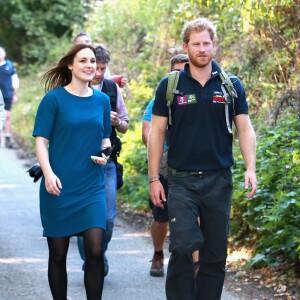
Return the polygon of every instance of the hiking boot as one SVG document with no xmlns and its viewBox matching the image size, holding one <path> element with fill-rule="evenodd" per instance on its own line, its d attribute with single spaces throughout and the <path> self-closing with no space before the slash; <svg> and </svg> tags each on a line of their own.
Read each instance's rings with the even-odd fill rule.
<svg viewBox="0 0 300 300">
<path fill-rule="evenodd" d="M 164 275 L 164 264 L 163 266 L 164 261 L 164 257 L 165 256 L 161 255 L 154 254 L 154 255 L 151 261 L 152 263 L 150 271 L 150 275 L 156 277 L 163 277 Z"/>
</svg>

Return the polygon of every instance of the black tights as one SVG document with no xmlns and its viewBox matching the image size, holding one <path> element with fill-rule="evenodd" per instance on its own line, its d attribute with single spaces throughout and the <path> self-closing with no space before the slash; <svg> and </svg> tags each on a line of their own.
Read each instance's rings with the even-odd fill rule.
<svg viewBox="0 0 300 300">
<path fill-rule="evenodd" d="M 101 300 L 102 295 L 104 276 L 104 271 L 102 247 L 103 235 L 103 230 L 100 228 L 94 228 L 84 231 L 83 236 L 84 247 L 86 258 L 84 280 L 86 290 L 87 300 Z M 51 290 L 52 296 L 54 300 L 66 300 L 67 296 L 67 281 L 66 261 L 70 237 L 54 238 L 47 237 L 49 251 L 48 274 L 49 285 Z"/>
</svg>

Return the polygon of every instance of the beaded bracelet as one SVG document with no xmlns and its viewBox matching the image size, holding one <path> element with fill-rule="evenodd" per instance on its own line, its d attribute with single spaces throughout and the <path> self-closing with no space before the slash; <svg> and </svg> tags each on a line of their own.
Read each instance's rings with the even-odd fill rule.
<svg viewBox="0 0 300 300">
<path fill-rule="evenodd" d="M 148 180 L 149 182 L 154 179 L 159 180 L 159 176 L 153 175 L 155 176 L 148 177 Z"/>
<path fill-rule="evenodd" d="M 149 181 L 149 184 L 156 181 L 159 181 L 159 179 L 153 179 Z"/>
</svg>

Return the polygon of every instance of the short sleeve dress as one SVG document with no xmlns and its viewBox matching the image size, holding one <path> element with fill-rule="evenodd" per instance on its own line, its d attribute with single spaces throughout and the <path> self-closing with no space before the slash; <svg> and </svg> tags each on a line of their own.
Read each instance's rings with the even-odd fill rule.
<svg viewBox="0 0 300 300">
<path fill-rule="evenodd" d="M 98 154 L 101 149 L 102 139 L 109 138 L 111 129 L 109 97 L 100 91 L 93 90 L 93 95 L 88 97 L 79 97 L 69 93 L 65 88 L 61 87 L 48 92 L 42 100 L 38 108 L 33 133 L 33 137 L 40 136 L 49 140 L 49 159 L 51 167 L 62 183 L 62 189 L 59 196 L 49 194 L 45 187 L 45 182 L 43 176 L 40 187 L 40 212 L 43 229 L 43 236 L 50 237 L 63 237 L 77 235 L 90 228 L 106 228 L 106 213 L 105 180 L 102 166 L 94 163 L 90 157 Z"/>
</svg>

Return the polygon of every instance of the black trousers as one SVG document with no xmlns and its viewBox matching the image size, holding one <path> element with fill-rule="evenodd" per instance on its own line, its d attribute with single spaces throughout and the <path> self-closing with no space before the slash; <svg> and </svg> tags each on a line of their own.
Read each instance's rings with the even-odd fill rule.
<svg viewBox="0 0 300 300">
<path fill-rule="evenodd" d="M 221 297 L 225 275 L 225 269 L 227 254 L 227 242 L 229 230 L 230 213 L 232 193 L 232 176 L 230 168 L 206 173 L 202 175 L 196 175 L 181 177 L 174 176 L 169 172 L 168 182 L 169 186 L 169 195 L 168 199 L 170 232 L 170 244 L 169 249 L 171 253 L 168 268 L 166 282 L 166 295 L 168 300 L 219 300 Z M 199 270 L 195 279 L 194 262 L 193 264 L 192 253 L 196 250 L 200 250 Z M 200 215 L 200 228 L 197 220 Z"/>
</svg>

